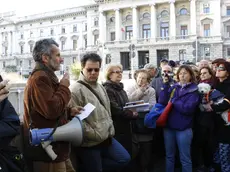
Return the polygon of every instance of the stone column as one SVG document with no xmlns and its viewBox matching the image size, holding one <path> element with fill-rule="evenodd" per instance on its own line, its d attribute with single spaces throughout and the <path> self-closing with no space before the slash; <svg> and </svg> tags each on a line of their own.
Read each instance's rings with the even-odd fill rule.
<svg viewBox="0 0 230 172">
<path fill-rule="evenodd" d="M 215 7 L 214 11 L 215 9 L 214 17 L 213 28 L 211 28 L 211 31 L 213 30 L 214 31 L 213 33 L 211 32 L 211 36 L 221 36 L 221 25 L 222 27 L 221 18 L 221 4 L 220 0 L 216 0 L 218 1 L 214 1 L 212 2 L 214 7 Z"/>
<path fill-rule="evenodd" d="M 87 15 L 87 48 L 89 48 L 93 45 L 92 38 L 92 21 L 93 21 L 92 17 L 91 12 L 88 12 Z"/>
<path fill-rule="evenodd" d="M 8 55 L 11 55 L 12 53 L 12 36 L 11 32 L 8 32 Z"/>
<path fill-rule="evenodd" d="M 171 38 L 169 39 L 175 39 L 176 35 L 176 23 L 175 8 L 175 0 L 170 0 L 170 36 Z"/>
<path fill-rule="evenodd" d="M 136 40 L 138 37 L 138 20 L 137 11 L 137 7 L 135 6 L 133 7 L 132 8 L 133 17 L 132 15 L 133 25 L 133 40 Z"/>
<path fill-rule="evenodd" d="M 196 35 L 197 34 L 196 27 L 196 0 L 190 0 L 190 34 L 192 35 Z"/>
<path fill-rule="evenodd" d="M 157 36 L 157 27 L 156 12 L 156 8 L 155 4 L 152 4 L 151 7 L 151 38 L 155 40 Z"/>
<path fill-rule="evenodd" d="M 3 43 L 2 32 L 0 35 L 0 54 L 1 56 L 3 52 L 2 49 L 3 49 L 2 46 L 3 48 L 2 43 Z"/>
<path fill-rule="evenodd" d="M 116 33 L 115 38 L 116 41 L 120 41 L 121 39 L 121 24 L 120 17 L 120 13 L 119 9 L 116 9 L 115 12 L 115 35 Z"/>
<path fill-rule="evenodd" d="M 105 15 L 103 11 L 101 11 L 99 15 L 99 41 L 101 42 L 105 42 L 106 40 L 106 19 Z"/>
</svg>

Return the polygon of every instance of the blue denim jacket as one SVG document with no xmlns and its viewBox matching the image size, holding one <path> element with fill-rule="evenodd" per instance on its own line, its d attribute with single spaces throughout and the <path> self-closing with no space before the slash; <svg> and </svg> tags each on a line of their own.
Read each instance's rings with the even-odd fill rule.
<svg viewBox="0 0 230 172">
<path fill-rule="evenodd" d="M 171 87 L 169 85 L 165 84 L 163 85 L 162 90 L 160 93 L 159 99 L 159 103 L 166 105 L 167 104 L 169 100 L 170 94 L 175 87 L 175 91 L 173 96 L 171 100 L 173 107 L 168 117 L 167 127 L 172 129 L 179 130 L 184 130 L 192 127 L 193 119 L 193 118 L 198 107 L 200 101 L 200 97 L 199 97 L 197 85 L 194 83 L 190 83 L 184 86 L 179 85 L 178 83 Z"/>
</svg>

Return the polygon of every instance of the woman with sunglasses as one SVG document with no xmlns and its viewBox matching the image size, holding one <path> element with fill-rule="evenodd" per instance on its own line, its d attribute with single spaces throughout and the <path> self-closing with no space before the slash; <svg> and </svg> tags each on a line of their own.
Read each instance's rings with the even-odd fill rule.
<svg viewBox="0 0 230 172">
<path fill-rule="evenodd" d="M 214 158 L 214 162 L 217 163 L 215 167 L 217 171 L 220 167 L 222 172 L 229 172 L 230 170 L 230 126 L 226 124 L 226 123 L 220 114 L 225 111 L 230 109 L 230 63 L 228 62 L 220 62 L 222 63 L 218 63 L 216 70 L 216 76 L 218 79 L 217 86 L 216 84 L 216 89 L 221 92 L 225 95 L 224 99 L 221 103 L 215 104 L 211 103 L 211 107 L 213 111 L 217 113 L 216 117 L 217 125 L 217 138 L 218 140 L 217 151 Z M 218 165 L 217 165 L 219 162 L 219 168 Z"/>
<path fill-rule="evenodd" d="M 193 166 L 196 167 L 196 172 L 208 171 L 208 170 L 212 168 L 213 159 L 213 155 L 215 151 L 214 141 L 214 137 L 215 131 L 214 133 L 215 125 L 215 112 L 208 112 L 200 110 L 198 110 L 195 117 L 194 128 L 193 149 Z M 210 67 L 205 66 L 200 69 L 199 74 L 199 83 L 206 83 L 213 87 L 215 81 L 214 80 L 215 77 Z"/>
<path fill-rule="evenodd" d="M 122 78 L 122 73 L 123 73 L 122 69 L 122 65 L 118 64 L 110 64 L 107 68 L 105 74 L 106 81 L 103 85 L 105 88 L 108 94 L 111 104 L 111 109 L 113 122 L 115 129 L 115 137 L 119 143 L 121 143 L 124 148 L 128 151 L 131 156 L 132 152 L 132 141 L 131 134 L 130 119 L 135 118 L 135 114 L 133 114 L 133 112 L 129 110 L 124 110 L 123 108 L 128 101 L 128 97 L 126 93 L 123 88 L 123 83 L 121 82 Z"/>
</svg>

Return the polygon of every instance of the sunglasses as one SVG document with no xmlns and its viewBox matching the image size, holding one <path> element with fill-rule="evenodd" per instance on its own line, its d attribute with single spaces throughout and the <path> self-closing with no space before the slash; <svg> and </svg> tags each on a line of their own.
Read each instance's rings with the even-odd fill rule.
<svg viewBox="0 0 230 172">
<path fill-rule="evenodd" d="M 222 66 L 220 66 L 215 69 L 218 71 L 226 71 L 226 68 Z"/>
<path fill-rule="evenodd" d="M 86 69 L 88 73 L 89 71 L 90 73 L 94 71 L 95 72 L 99 72 L 100 70 L 100 68 L 88 68 Z"/>
<path fill-rule="evenodd" d="M 113 71 L 110 73 L 122 74 L 124 72 L 122 71 L 116 70 L 118 71 Z"/>
<path fill-rule="evenodd" d="M 163 73 L 173 73 L 171 71 L 167 70 L 163 70 Z"/>
</svg>

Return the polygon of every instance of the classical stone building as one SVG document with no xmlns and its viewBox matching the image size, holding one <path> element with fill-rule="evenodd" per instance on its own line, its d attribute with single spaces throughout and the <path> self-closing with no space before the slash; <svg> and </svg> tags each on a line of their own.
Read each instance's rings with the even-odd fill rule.
<svg viewBox="0 0 230 172">
<path fill-rule="evenodd" d="M 105 47 L 109 50 L 112 62 L 119 61 L 123 65 L 125 69 L 130 69 L 132 65 L 134 69 L 143 67 L 144 64 L 148 62 L 155 64 L 159 64 L 159 61 L 163 58 L 167 58 L 175 60 L 183 60 L 198 61 L 201 59 L 212 59 L 222 57 L 230 56 L 230 50 L 226 44 L 227 44 L 226 36 L 229 37 L 230 31 L 230 26 L 225 25 L 229 21 L 230 9 L 230 1 L 226 0 L 155 0 L 98 0 L 96 1 L 99 6 L 99 19 L 100 27 L 99 29 L 100 33 L 107 33 L 100 36 L 100 42 L 104 42 Z M 135 45 L 133 50 L 135 58 L 129 58 L 134 55 L 129 55 L 130 50 L 129 49 L 130 43 Z"/>
<path fill-rule="evenodd" d="M 35 42 L 40 39 L 45 38 L 52 38 L 57 41 L 60 47 L 62 57 L 64 58 L 63 71 L 67 65 L 68 66 L 77 60 L 78 60 L 81 55 L 87 51 L 92 51 L 97 52 L 97 48 L 96 43 L 99 36 L 98 25 L 98 5 L 94 4 L 81 7 L 71 8 L 62 10 L 27 16 L 19 18 L 17 18 L 14 12 L 10 12 L 1 14 L 0 23 L 0 70 L 4 69 L 8 67 L 16 66 L 16 70 L 25 74 L 29 73 L 29 71 L 33 68 L 34 62 L 32 58 L 32 52 Z"/>
<path fill-rule="evenodd" d="M 127 70 L 140 68 L 149 62 L 157 65 L 162 58 L 167 58 L 175 60 L 181 60 L 198 61 L 202 59 L 213 59 L 221 57 L 225 58 L 230 57 L 230 0 L 95 0 L 95 4 L 74 8 L 18 18 L 13 13 L 3 14 L 0 25 L 0 52 L 1 56 L 0 61 L 0 69 L 10 65 L 15 65 L 19 68 L 26 69 L 33 66 L 33 62 L 31 52 L 35 41 L 42 38 L 51 37 L 55 39 L 60 45 L 61 52 L 64 59 L 64 68 L 72 63 L 84 53 L 89 51 L 99 53 L 103 58 L 103 67 L 110 62 L 115 63 L 121 63 L 126 71 Z"/>
</svg>

